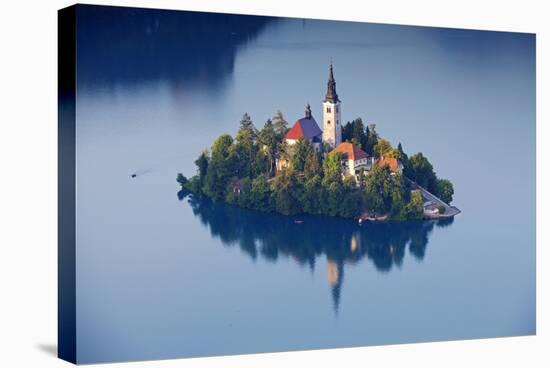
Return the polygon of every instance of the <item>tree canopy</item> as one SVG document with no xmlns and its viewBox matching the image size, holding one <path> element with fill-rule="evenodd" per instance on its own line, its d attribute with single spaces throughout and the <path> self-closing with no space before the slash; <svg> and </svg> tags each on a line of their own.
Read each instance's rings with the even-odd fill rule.
<svg viewBox="0 0 550 368">
<path fill-rule="evenodd" d="M 361 118 L 357 118 L 352 121 L 345 124 L 342 128 L 342 141 L 348 141 L 356 145 L 364 150 L 368 149 L 367 148 L 367 131 L 365 128 Z"/>
<path fill-rule="evenodd" d="M 223 134 L 215 140 L 209 150 L 203 150 L 195 161 L 198 173 L 189 179 L 178 173 L 177 182 L 186 190 L 195 194 L 247 208 L 267 212 L 275 211 L 287 215 L 306 213 L 354 218 L 364 213 L 386 215 L 395 220 L 419 219 L 423 217 L 423 200 L 420 191 L 411 190 L 409 179 L 430 191 L 447 203 L 453 200 L 454 186 L 449 180 L 437 178 L 432 165 L 422 153 L 417 153 L 409 157 L 404 151 L 401 142 L 394 149 L 389 141 L 380 137 L 373 123 L 365 127 L 360 117 L 344 125 L 342 130 L 343 138 L 362 148 L 369 154 L 378 157 L 393 157 L 401 161 L 404 167 L 403 173 L 393 173 L 388 165 L 373 165 L 370 171 L 361 170 L 355 175 L 349 175 L 344 169 L 344 156 L 325 145 L 315 148 L 310 141 L 301 139 L 290 145 L 283 139 L 289 127 L 282 114 L 279 110 L 272 119 L 268 119 L 261 129 L 257 130 L 247 112 L 242 117 L 235 138 L 228 134 Z M 288 165 L 275 171 L 276 159 L 285 159 Z"/>
<path fill-rule="evenodd" d="M 440 199 L 448 204 L 452 202 L 454 193 L 454 189 L 453 185 L 449 180 L 445 179 L 437 179 L 436 189 L 436 194 Z"/>
<path fill-rule="evenodd" d="M 224 198 L 227 184 L 235 172 L 235 157 L 232 149 L 233 139 L 230 135 L 225 134 L 216 139 L 212 146 L 212 155 L 209 163 L 207 167 L 207 172 L 205 176 L 203 190 L 206 195 L 216 200 L 220 200 Z"/>
<path fill-rule="evenodd" d="M 376 157 L 385 157 L 383 156 L 391 157 L 391 154 L 393 151 L 392 147 L 389 141 L 385 139 L 379 139 L 373 148 L 373 155 Z"/>
<path fill-rule="evenodd" d="M 406 174 L 409 178 L 417 183 L 426 189 L 431 192 L 435 192 L 436 188 L 436 175 L 433 169 L 432 165 L 424 155 L 420 151 L 419 153 L 412 155 L 409 160 L 409 164 L 408 171 Z"/>
<path fill-rule="evenodd" d="M 288 130 L 288 124 L 284 117 L 282 111 L 278 110 L 272 119 L 273 125 L 273 127 L 277 136 L 277 139 L 280 140 L 285 136 Z"/>
</svg>

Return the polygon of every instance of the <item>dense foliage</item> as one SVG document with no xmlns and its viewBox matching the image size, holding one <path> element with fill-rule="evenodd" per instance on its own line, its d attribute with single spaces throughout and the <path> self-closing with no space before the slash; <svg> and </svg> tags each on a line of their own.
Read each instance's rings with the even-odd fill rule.
<svg viewBox="0 0 550 368">
<path fill-rule="evenodd" d="M 306 213 L 355 218 L 363 214 L 380 216 L 385 215 L 394 220 L 419 219 L 423 217 L 423 202 L 421 193 L 411 189 L 411 183 L 405 176 L 439 196 L 449 204 L 454 192 L 451 181 L 437 178 L 431 164 L 420 152 L 408 158 L 400 144 L 394 149 L 388 140 L 378 137 L 374 123 L 365 128 L 360 117 L 344 125 L 342 130 L 343 140 L 351 141 L 375 157 L 395 157 L 403 163 L 404 169 L 403 174 L 391 172 L 389 166 L 374 165 L 370 171 L 357 180 L 354 176 L 344 175 L 341 153 L 329 151 L 326 147 L 318 152 L 309 141 L 301 140 L 291 146 L 287 145 L 283 138 L 289 128 L 280 110 L 272 119 L 268 119 L 262 129 L 258 130 L 248 114 L 244 114 L 235 138 L 227 134 L 222 135 L 213 142 L 210 151 L 204 150 L 196 160 L 197 174 L 189 179 L 178 173 L 177 180 L 184 189 L 197 195 L 264 212 L 277 212 L 287 215 Z M 288 159 L 288 165 L 280 170 L 275 169 L 276 157 Z"/>
</svg>

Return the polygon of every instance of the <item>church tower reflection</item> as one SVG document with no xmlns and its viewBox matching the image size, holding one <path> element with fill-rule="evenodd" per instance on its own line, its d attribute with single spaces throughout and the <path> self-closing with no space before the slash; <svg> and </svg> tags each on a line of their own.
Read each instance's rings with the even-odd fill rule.
<svg viewBox="0 0 550 368">
<path fill-rule="evenodd" d="M 338 314 L 339 307 L 340 303 L 340 295 L 343 281 L 344 273 L 343 261 L 335 261 L 327 258 L 327 279 L 329 284 L 331 288 L 331 292 L 333 303 L 333 308 L 336 315 Z"/>
<path fill-rule="evenodd" d="M 198 198 L 178 193 L 178 199 L 182 200 L 187 199 L 193 213 L 210 232 L 213 238 L 219 238 L 224 246 L 230 247 L 238 245 L 242 252 L 254 260 L 264 259 L 270 262 L 277 262 L 281 259 L 292 259 L 301 267 L 308 267 L 314 274 L 317 257 L 326 256 L 326 278 L 330 289 L 335 316 L 339 314 L 344 277 L 344 264 L 355 267 L 364 259 L 369 260 L 377 271 L 385 273 L 396 267 L 401 267 L 407 248 L 412 256 L 418 259 L 424 258 L 431 232 L 437 227 L 451 226 L 454 220 L 441 220 L 377 223 L 368 223 L 360 227 L 353 221 L 322 216 L 300 216 L 303 221 L 299 224 L 294 223 L 294 218 L 277 214 L 260 213 L 221 203 L 216 203 L 204 198 Z"/>
</svg>

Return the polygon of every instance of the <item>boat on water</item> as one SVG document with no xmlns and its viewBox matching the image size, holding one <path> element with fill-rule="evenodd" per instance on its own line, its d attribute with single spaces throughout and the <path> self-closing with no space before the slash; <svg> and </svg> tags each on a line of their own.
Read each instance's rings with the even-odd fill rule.
<svg viewBox="0 0 550 368">
<path fill-rule="evenodd" d="M 360 225 L 368 221 L 383 221 L 387 219 L 388 217 L 388 215 L 378 216 L 375 214 L 371 215 L 367 214 L 362 214 L 358 219 L 358 224 Z"/>
<path fill-rule="evenodd" d="M 375 219 L 371 218 L 370 216 L 366 214 L 362 214 L 358 219 L 358 224 L 360 225 L 365 222 L 371 220 L 371 221 Z"/>
</svg>

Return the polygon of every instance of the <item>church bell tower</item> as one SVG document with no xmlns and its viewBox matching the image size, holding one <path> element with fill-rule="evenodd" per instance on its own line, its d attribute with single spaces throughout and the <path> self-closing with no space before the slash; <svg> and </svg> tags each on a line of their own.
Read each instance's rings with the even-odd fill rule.
<svg viewBox="0 0 550 368">
<path fill-rule="evenodd" d="M 331 62 L 330 66 L 329 77 L 327 85 L 327 92 L 323 104 L 323 142 L 329 144 L 331 148 L 334 148 L 341 143 L 341 112 L 340 101 L 336 92 L 336 84 L 333 73 L 333 66 Z"/>
</svg>

